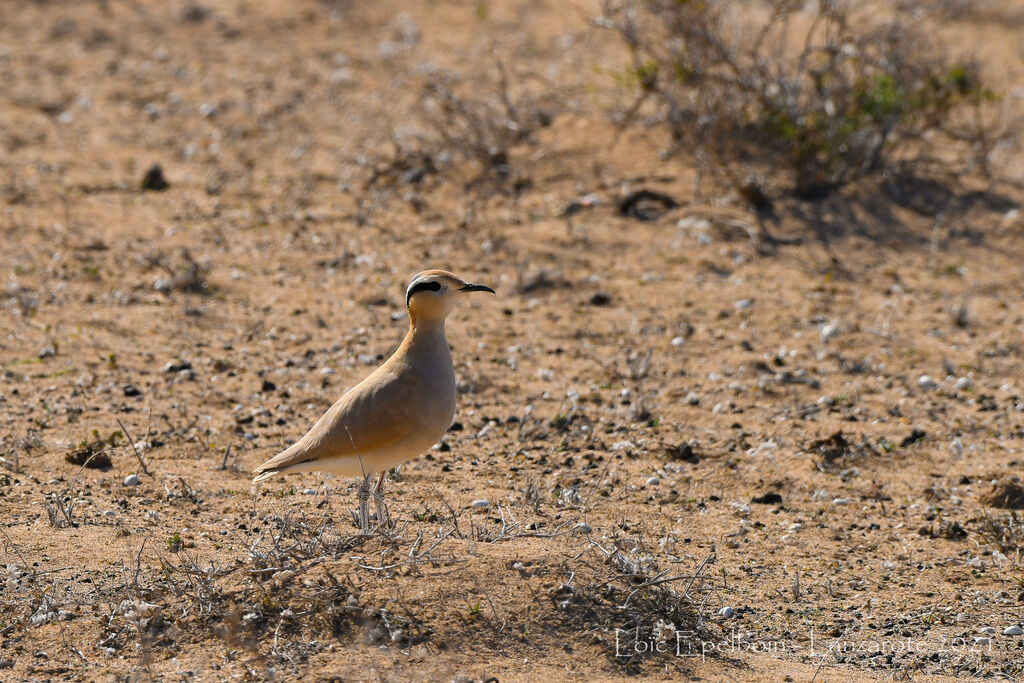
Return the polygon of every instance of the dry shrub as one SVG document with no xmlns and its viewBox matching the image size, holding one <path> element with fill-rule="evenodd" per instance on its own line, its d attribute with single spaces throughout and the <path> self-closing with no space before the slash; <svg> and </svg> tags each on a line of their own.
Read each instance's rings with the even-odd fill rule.
<svg viewBox="0 0 1024 683">
<path fill-rule="evenodd" d="M 695 148 L 702 164 L 712 160 L 744 197 L 763 197 L 757 172 L 784 168 L 795 195 L 809 200 L 859 177 L 888 167 L 897 159 L 946 149 L 952 141 L 960 152 L 977 156 L 982 169 L 987 169 L 987 158 L 1004 132 L 983 113 L 998 97 L 984 84 L 975 63 L 951 59 L 929 30 L 920 8 L 834 1 L 770 0 L 701 2 L 681 0 L 607 0 L 598 25 L 614 29 L 630 48 L 632 63 L 626 77 L 642 93 L 629 115 L 651 98 L 660 105 L 666 124 L 678 148 Z"/>
</svg>

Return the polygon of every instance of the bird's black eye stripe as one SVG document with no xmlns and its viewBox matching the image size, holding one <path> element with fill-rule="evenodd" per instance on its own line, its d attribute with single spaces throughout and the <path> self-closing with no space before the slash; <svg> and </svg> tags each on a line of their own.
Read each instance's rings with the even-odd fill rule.
<svg viewBox="0 0 1024 683">
<path fill-rule="evenodd" d="M 436 281 L 420 281 L 410 287 L 407 293 L 407 305 L 408 307 L 412 295 L 419 291 L 427 290 L 428 291 L 439 291 L 441 288 L 441 284 Z"/>
</svg>

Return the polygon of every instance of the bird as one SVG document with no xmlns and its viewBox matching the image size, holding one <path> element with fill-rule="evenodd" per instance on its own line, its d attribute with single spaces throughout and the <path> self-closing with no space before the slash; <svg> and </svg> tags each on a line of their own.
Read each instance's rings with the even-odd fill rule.
<svg viewBox="0 0 1024 683">
<path fill-rule="evenodd" d="M 450 272 L 433 269 L 420 272 L 409 281 L 405 296 L 410 326 L 404 340 L 392 356 L 366 378 L 346 391 L 298 441 L 255 469 L 253 482 L 257 483 L 279 474 L 294 472 L 325 472 L 345 476 L 360 476 L 363 480 L 359 492 L 359 523 L 364 536 L 369 532 L 368 502 L 371 476 L 379 471 L 378 494 L 386 470 L 422 454 L 440 439 L 451 425 L 456 410 L 456 383 L 453 363 L 445 332 L 446 318 L 463 294 L 475 292 L 496 292 L 488 286 L 470 283 Z"/>
</svg>

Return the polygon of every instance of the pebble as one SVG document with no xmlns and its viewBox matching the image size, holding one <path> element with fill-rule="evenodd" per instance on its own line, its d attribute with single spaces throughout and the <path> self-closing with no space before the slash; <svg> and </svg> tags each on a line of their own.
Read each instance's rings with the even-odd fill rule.
<svg viewBox="0 0 1024 683">
<path fill-rule="evenodd" d="M 1003 635 L 1010 636 L 1017 636 L 1024 635 L 1024 629 L 1017 625 L 1013 625 L 1008 627 L 1003 630 Z"/>
<path fill-rule="evenodd" d="M 991 639 L 988 637 L 976 637 L 973 642 L 977 645 L 988 645 L 991 643 Z"/>
<path fill-rule="evenodd" d="M 983 627 L 979 629 L 979 633 L 990 636 L 996 634 L 996 629 L 992 627 Z"/>
<path fill-rule="evenodd" d="M 719 402 L 713 407 L 712 412 L 715 414 L 721 414 L 727 411 L 728 407 L 725 403 Z"/>
<path fill-rule="evenodd" d="M 173 286 L 172 281 L 168 278 L 162 277 L 155 280 L 153 286 L 155 290 L 163 293 L 170 292 Z"/>
<path fill-rule="evenodd" d="M 696 406 L 700 403 L 700 399 L 697 393 L 690 391 L 685 398 L 685 401 L 687 404 Z"/>
<path fill-rule="evenodd" d="M 646 480 L 646 484 L 649 486 L 656 486 L 660 484 L 660 479 L 656 476 L 652 476 Z"/>
<path fill-rule="evenodd" d="M 480 499 L 472 501 L 471 506 L 477 508 L 483 508 L 489 506 L 489 501 L 486 499 Z"/>
<path fill-rule="evenodd" d="M 835 505 L 847 505 L 853 502 L 855 500 L 852 498 L 841 497 L 833 499 L 832 504 Z"/>
<path fill-rule="evenodd" d="M 130 474 L 124 479 L 123 486 L 136 486 L 141 483 L 139 478 L 137 474 Z"/>
<path fill-rule="evenodd" d="M 671 345 L 674 347 L 680 347 L 684 345 L 686 341 L 684 337 L 680 336 L 675 336 L 671 341 Z"/>
<path fill-rule="evenodd" d="M 735 302 L 735 308 L 739 310 L 747 309 L 751 307 L 753 303 L 751 299 L 741 299 Z"/>
<path fill-rule="evenodd" d="M 925 391 L 929 391 L 933 390 L 939 386 L 937 382 L 929 375 L 923 375 L 919 378 L 918 383 L 919 387 Z"/>
<path fill-rule="evenodd" d="M 301 492 L 305 495 L 315 495 L 316 491 L 312 488 L 306 488 Z"/>
<path fill-rule="evenodd" d="M 577 534 L 588 535 L 592 533 L 593 529 L 589 524 L 583 523 L 578 523 L 574 528 L 574 530 Z"/>
<path fill-rule="evenodd" d="M 102 513 L 104 517 L 114 517 L 116 516 L 116 512 L 112 510 L 106 510 Z"/>
<path fill-rule="evenodd" d="M 969 390 L 973 388 L 973 382 L 970 378 L 966 377 L 961 377 L 957 379 L 953 387 L 954 390 L 959 391 Z"/>
<path fill-rule="evenodd" d="M 732 618 L 734 614 L 733 608 L 726 606 L 719 610 L 718 613 L 721 616 L 726 619 Z"/>
</svg>

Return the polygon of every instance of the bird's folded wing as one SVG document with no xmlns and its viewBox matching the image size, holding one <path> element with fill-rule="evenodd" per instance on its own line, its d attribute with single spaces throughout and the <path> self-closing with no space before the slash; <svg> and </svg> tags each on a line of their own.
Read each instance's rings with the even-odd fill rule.
<svg viewBox="0 0 1024 683">
<path fill-rule="evenodd" d="M 408 402 L 408 387 L 396 376 L 384 374 L 370 377 L 343 395 L 314 425 L 298 442 L 257 468 L 257 472 L 279 471 L 298 464 L 322 459 L 368 454 L 392 445 L 411 435 L 417 428 L 417 417 Z"/>
</svg>

